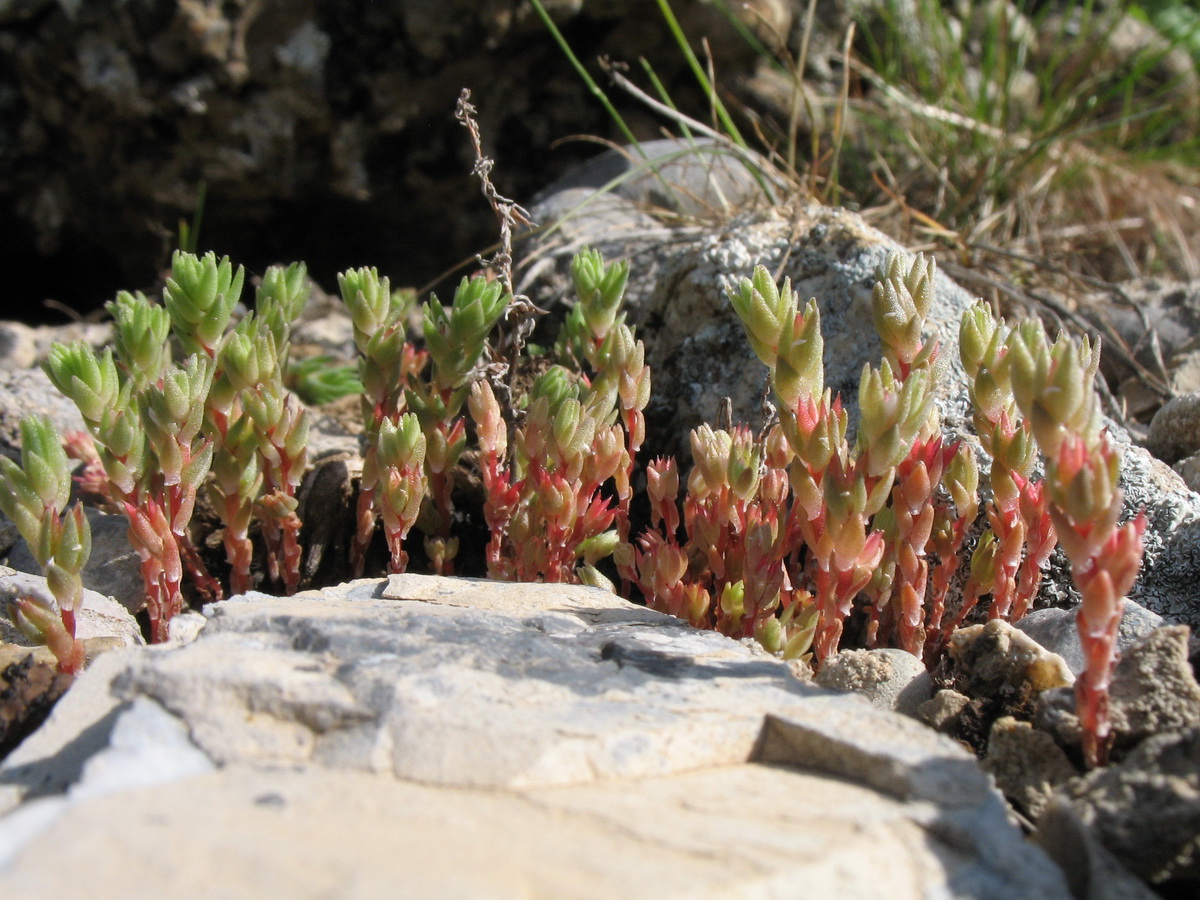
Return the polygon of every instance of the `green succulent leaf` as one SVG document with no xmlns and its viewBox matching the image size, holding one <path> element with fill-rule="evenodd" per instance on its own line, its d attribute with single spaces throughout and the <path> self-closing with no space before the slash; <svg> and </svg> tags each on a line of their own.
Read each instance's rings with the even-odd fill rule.
<svg viewBox="0 0 1200 900">
<path fill-rule="evenodd" d="M 56 388 L 75 403 L 84 419 L 94 427 L 119 401 L 120 381 L 111 349 L 107 349 L 98 357 L 93 349 L 82 340 L 67 345 L 58 343 L 52 345 L 44 368 Z"/>
<path fill-rule="evenodd" d="M 228 257 L 218 259 L 211 250 L 203 258 L 178 250 L 172 255 L 172 270 L 164 288 L 163 301 L 170 316 L 174 332 L 186 352 L 214 355 L 231 319 L 233 310 L 239 301 L 244 280 L 244 269 L 239 266 L 235 272 Z"/>
</svg>

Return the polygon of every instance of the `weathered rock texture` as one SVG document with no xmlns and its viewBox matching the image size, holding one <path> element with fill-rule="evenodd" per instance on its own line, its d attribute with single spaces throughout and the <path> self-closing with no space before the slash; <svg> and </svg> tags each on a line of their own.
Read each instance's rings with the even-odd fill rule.
<svg viewBox="0 0 1200 900">
<path fill-rule="evenodd" d="M 1153 884 L 1173 881 L 1180 890 L 1193 892 L 1200 883 L 1200 728 L 1156 735 L 1146 740 L 1123 762 L 1091 773 L 1067 792 L 1072 808 L 1084 824 L 1090 827 L 1105 847 L 1130 870 Z M 1137 797 L 1139 802 L 1131 805 L 1129 797 Z"/>
<path fill-rule="evenodd" d="M 121 652 L 103 656 L 58 706 L 49 723 L 0 766 L 0 890 L 6 898 L 55 896 L 89 872 L 88 896 L 261 896 L 267 890 L 297 897 L 407 895 L 634 897 L 760 895 L 846 897 L 1067 897 L 1063 876 L 1006 821 L 1002 804 L 971 758 L 955 745 L 909 719 L 876 709 L 864 700 L 800 684 L 784 666 L 714 633 L 702 633 L 598 590 L 398 576 L 286 600 L 255 595 L 207 608 L 208 624 L 193 644 L 175 650 Z"/>
</svg>

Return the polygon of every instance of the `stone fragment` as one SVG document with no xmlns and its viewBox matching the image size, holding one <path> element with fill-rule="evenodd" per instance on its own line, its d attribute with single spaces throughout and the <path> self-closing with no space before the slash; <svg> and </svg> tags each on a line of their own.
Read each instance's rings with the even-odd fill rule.
<svg viewBox="0 0 1200 900">
<path fill-rule="evenodd" d="M 1200 452 L 1184 459 L 1175 464 L 1174 468 L 1192 491 L 1200 491 Z"/>
<path fill-rule="evenodd" d="M 54 658 L 46 651 L 50 659 L 37 659 L 27 651 L 21 656 L 4 653 L 0 644 L 0 760 L 42 722 L 73 681 L 75 677 L 57 672 Z"/>
<path fill-rule="evenodd" d="M 1084 668 L 1084 659 L 1079 639 L 1075 610 L 1049 607 L 1030 612 L 1016 623 L 1015 627 L 1030 637 L 1047 650 L 1062 657 L 1074 675 L 1078 675 Z M 1118 632 L 1117 643 L 1119 651 L 1123 651 L 1144 635 L 1166 623 L 1162 617 L 1127 599 Z"/>
<path fill-rule="evenodd" d="M 1163 405 L 1154 416 L 1151 422 L 1146 442 L 1147 449 L 1157 457 L 1170 464 L 1174 464 L 1196 454 L 1200 449 L 1200 393 L 1192 392 L 1173 398 Z"/>
<path fill-rule="evenodd" d="M 1200 687 L 1188 662 L 1188 628 L 1184 626 L 1167 626 L 1150 633 L 1131 646 L 1115 667 L 1110 695 L 1110 711 L 1114 728 L 1123 738 L 1123 742 L 1135 743 L 1156 733 L 1200 726 Z"/>
<path fill-rule="evenodd" d="M 1037 821 L 1058 787 L 1079 774 L 1051 736 L 1011 717 L 1002 717 L 993 724 L 989 738 L 986 757 L 982 762 L 982 768 L 996 779 L 997 786 L 1010 802 L 1032 821 Z"/>
<path fill-rule="evenodd" d="M 1146 439 L 1146 446 L 1154 455 L 1173 466 L 1192 491 L 1200 490 L 1200 391 L 1191 389 L 1170 399 L 1160 407 L 1151 420 Z M 1176 374 L 1176 380 L 1183 377 L 1192 377 L 1193 372 L 1200 370 L 1200 354 L 1193 351 L 1187 356 L 1187 363 L 1180 366 Z"/>
<path fill-rule="evenodd" d="M 843 691 L 852 691 L 864 695 L 877 707 L 916 717 L 920 706 L 930 699 L 931 683 L 929 674 L 921 660 L 902 650 L 887 648 L 870 650 L 846 650 L 840 652 L 825 662 L 814 680 L 818 686 Z"/>
<path fill-rule="evenodd" d="M 1 322 L 0 327 L 0 368 L 9 369 L 29 369 L 37 362 L 37 352 L 33 328 L 20 322 Z"/>
<path fill-rule="evenodd" d="M 985 753 L 993 723 L 1006 715 L 1025 720 L 1032 717 L 1038 697 L 1054 686 L 1073 684 L 1074 677 L 1061 659 L 1003 620 L 995 619 L 983 624 L 958 629 L 951 638 L 947 658 L 951 687 L 971 699 L 952 717 L 947 717 L 940 727 L 946 733 L 964 742 L 981 756 Z"/>
<path fill-rule="evenodd" d="M 130 870 L 146 896 L 184 896 L 203 883 L 234 899 L 281 891 L 295 897 L 392 895 L 710 897 L 747 893 L 875 898 L 885 887 L 891 897 L 1068 897 L 1061 874 L 1006 821 L 1002 802 L 969 755 L 925 727 L 856 698 L 800 684 L 783 663 L 596 589 L 564 585 L 525 585 L 407 575 L 356 582 L 287 599 L 252 594 L 204 608 L 208 623 L 191 644 L 108 654 L 87 671 L 42 728 L 0 765 L 0 893 L 7 898 L 54 896 L 85 870 L 91 898 L 128 895 Z M 72 867 L 46 864 L 70 834 Z M 190 835 L 188 841 L 158 842 L 149 867 L 145 847 L 163 833 Z"/>
<path fill-rule="evenodd" d="M 1033 694 L 1049 689 L 1073 684 L 1075 678 L 1062 658 L 1052 653 L 1005 621 L 994 618 L 985 624 L 959 628 L 951 638 L 949 655 L 954 665 L 956 682 L 965 686 L 963 692 L 971 696 L 991 695 L 1002 689 Z"/>
<path fill-rule="evenodd" d="M 1200 726 L 1200 688 L 1188 660 L 1188 630 L 1186 626 L 1166 626 L 1149 633 L 1133 644 L 1114 667 L 1110 689 L 1110 720 L 1113 733 L 1113 752 L 1118 757 L 1152 735 Z M 1057 690 L 1048 692 L 1039 698 L 1037 717 L 1040 726 L 1053 733 L 1065 744 L 1074 745 L 1079 743 L 1079 723 L 1075 713 L 1074 691 Z"/>
<path fill-rule="evenodd" d="M 954 732 L 956 719 L 970 701 L 970 697 L 951 689 L 943 689 L 936 692 L 932 698 L 921 704 L 918 711 L 920 719 L 936 730 L 948 734 Z"/>
</svg>

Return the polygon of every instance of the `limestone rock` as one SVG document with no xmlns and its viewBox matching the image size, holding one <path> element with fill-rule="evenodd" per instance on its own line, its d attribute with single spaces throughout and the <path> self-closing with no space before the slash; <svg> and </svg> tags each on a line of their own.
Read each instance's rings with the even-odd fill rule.
<svg viewBox="0 0 1200 900">
<path fill-rule="evenodd" d="M 144 896 L 181 896 L 215 888 L 231 899 L 279 891 L 295 897 L 379 895 L 714 897 L 748 893 L 849 897 L 915 897 L 1069 897 L 1061 873 L 1006 822 L 1002 803 L 969 755 L 923 726 L 852 697 L 801 684 L 784 665 L 712 632 L 701 632 L 603 591 L 573 586 L 504 584 L 409 575 L 362 581 L 285 600 L 254 594 L 205 608 L 208 624 L 188 646 L 109 653 L 84 674 L 41 729 L 0 765 L 0 890 L 7 899 L 55 895 L 88 870 L 90 897 L 128 896 L 131 876 Z M 69 834 L 72 869 L 55 863 Z M 188 841 L 162 842 L 162 833 L 188 834 Z"/>
<path fill-rule="evenodd" d="M 867 697 L 875 706 L 917 718 L 919 707 L 931 698 L 931 679 L 921 660 L 903 650 L 887 648 L 871 650 L 844 650 L 824 662 L 814 681 L 820 687 L 859 693 Z"/>
<path fill-rule="evenodd" d="M 870 298 L 878 267 L 897 246 L 853 213 L 811 205 L 784 212 L 745 214 L 723 229 L 706 233 L 689 245 L 677 246 L 663 266 L 656 291 L 637 317 L 656 385 L 646 417 L 665 450 L 686 456 L 689 429 L 715 418 L 722 397 L 732 398 L 734 420 L 758 425 L 767 372 L 752 351 L 726 295 L 726 287 L 751 274 L 758 263 L 789 278 L 799 298 L 818 298 L 825 344 L 825 385 L 844 400 L 852 430 L 857 422 L 857 385 L 864 363 L 877 364 L 882 352 L 871 319 Z M 974 298 L 939 273 L 930 322 L 940 340 L 950 367 L 937 400 L 953 422 L 962 421 L 967 409 L 965 393 L 950 386 L 965 383 L 957 358 L 958 319 Z"/>
</svg>

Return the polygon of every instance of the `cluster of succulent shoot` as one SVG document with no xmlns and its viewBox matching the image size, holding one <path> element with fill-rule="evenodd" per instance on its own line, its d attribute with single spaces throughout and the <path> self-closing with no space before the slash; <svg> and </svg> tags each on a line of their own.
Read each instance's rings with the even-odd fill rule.
<svg viewBox="0 0 1200 900">
<path fill-rule="evenodd" d="M 409 339 L 416 299 L 365 267 L 339 274 L 340 290 L 354 326 L 365 437 L 351 571 L 360 576 L 381 516 L 393 572 L 405 571 L 410 530 L 419 529 L 431 568 L 450 574 L 458 551 L 452 492 L 473 425 L 488 540 L 486 568 L 493 578 L 612 584 L 596 566 L 610 555 L 625 595 L 636 586 L 648 604 L 700 626 L 748 638 L 789 659 L 810 654 L 817 666 L 838 650 L 845 622 L 859 603 L 866 646 L 897 645 L 933 663 L 982 596 L 991 596 L 988 615 L 1016 620 L 1031 607 L 1048 554 L 1061 542 L 1083 599 L 1078 622 L 1088 667 L 1076 684 L 1087 762 L 1103 761 L 1108 741 L 1107 690 L 1122 602 L 1140 566 L 1144 516 L 1119 527 L 1118 456 L 1101 422 L 1093 387 L 1099 351 L 1061 337 L 1052 344 L 1036 321 L 1010 330 L 980 304 L 963 315 L 959 340 L 979 440 L 990 461 L 986 527 L 976 543 L 961 600 L 948 609 L 951 585 L 980 506 L 976 452 L 964 442 L 945 442 L 933 393 L 946 362 L 923 328 L 933 297 L 933 260 L 890 255 L 872 292 L 872 308 L 884 358 L 861 373 L 857 437 L 852 446 L 842 402 L 825 387 L 820 312 L 760 267 L 727 292 L 755 353 L 769 370 L 779 416 L 762 429 L 697 427 L 691 434 L 692 466 L 681 502 L 681 471 L 674 459 L 654 459 L 644 467 L 651 520 L 641 535 L 631 535 L 630 513 L 636 458 L 644 439 L 651 373 L 622 309 L 629 268 L 584 250 L 571 265 L 576 298 L 549 359 L 525 395 L 503 408 L 493 387 L 502 370 L 487 342 L 513 300 L 496 280 L 463 278 L 448 308 L 433 297 L 419 310 L 421 340 Z M 303 265 L 269 269 L 257 291 L 255 308 L 230 327 L 245 277 L 226 260 L 176 253 L 161 305 L 123 291 L 112 304 L 115 350 L 98 354 L 83 343 L 54 347 L 46 368 L 55 384 L 79 406 L 89 433 L 67 436 L 66 447 L 86 463 L 76 480 L 128 516 L 130 539 L 140 553 L 154 640 L 165 639 L 170 617 L 181 608 L 185 569 L 201 594 L 218 598 L 222 586 L 206 572 L 187 531 L 198 491 L 205 487 L 222 522 L 232 591 L 254 587 L 251 522 L 260 520 L 269 577 L 287 593 L 300 586 L 300 552 L 296 489 L 306 464 L 307 410 L 286 385 L 291 327 L 310 290 Z M 78 506 L 67 515 L 66 458 L 48 422 L 29 420 L 24 470 L 5 460 L 0 498 L 45 567 L 59 605 L 31 598 L 17 605 L 24 624 L 50 642 L 66 666 L 79 666 L 73 623 L 89 532 Z M 1039 448 L 1045 457 L 1045 481 L 1033 478 Z M 173 363 L 172 334 L 185 358 Z"/>
<path fill-rule="evenodd" d="M 645 434 L 643 411 L 649 399 L 650 381 L 643 348 L 619 311 L 628 278 L 628 264 L 606 265 L 598 252 L 584 251 L 573 261 L 572 272 L 577 301 L 566 320 L 555 351 L 563 365 L 553 365 L 535 380 L 526 400 L 523 420 L 509 439 L 509 427 L 489 382 L 479 379 L 472 387 L 468 403 L 480 445 L 479 466 L 485 489 L 484 513 L 491 535 L 487 551 L 488 573 L 499 579 L 606 582 L 594 565 L 628 539 L 632 468 Z M 632 575 L 631 567 L 617 563 L 623 579 Z"/>
<path fill-rule="evenodd" d="M 83 509 L 77 502 L 67 511 L 71 485 L 69 462 L 56 429 L 45 416 L 31 416 L 21 421 L 22 466 L 0 455 L 0 508 L 15 524 L 43 570 L 52 597 L 36 590 L 14 601 L 9 612 L 16 626 L 30 639 L 48 646 L 57 660 L 59 672 L 74 674 L 82 670 L 86 659 L 82 642 L 76 638 L 76 616 L 83 599 L 82 571 L 91 553 L 91 530 Z"/>
<path fill-rule="evenodd" d="M 1123 525 L 1117 524 L 1123 508 L 1118 452 L 1103 424 L 1093 383 L 1099 363 L 1099 346 L 1078 345 L 1062 335 L 1051 344 L 1040 321 L 1026 321 L 1009 337 L 1006 361 L 1015 401 L 1030 423 L 1031 430 L 1046 459 L 1046 491 L 1052 528 L 1071 563 L 1073 580 L 1081 596 L 1077 624 L 1086 665 L 1075 684 L 1076 706 L 1082 729 L 1084 755 L 1089 767 L 1106 763 L 1111 736 L 1108 712 L 1108 691 L 1125 596 L 1132 587 L 1141 566 L 1146 519 L 1143 511 Z"/>
<path fill-rule="evenodd" d="M 413 525 L 420 520 L 426 554 L 436 572 L 451 575 L 459 541 L 453 533 L 453 474 L 466 447 L 466 420 L 461 411 L 481 362 L 489 335 L 511 299 L 498 284 L 480 276 L 461 280 L 448 311 L 434 296 L 422 306 L 423 349 L 408 340 L 408 322 L 415 298 L 409 293 L 391 290 L 389 280 L 374 269 L 363 268 L 339 274 L 340 291 L 352 319 L 359 358 L 359 377 L 364 387 L 361 404 L 366 440 L 363 474 L 357 509 L 357 531 L 352 551 L 352 570 L 361 576 L 379 512 L 384 520 L 393 572 L 404 572 L 408 559 L 402 543 Z"/>
<path fill-rule="evenodd" d="M 142 295 L 123 292 L 107 307 L 113 318 L 115 349 L 98 354 L 84 342 L 53 346 L 45 369 L 56 386 L 77 404 L 89 433 L 68 436 L 67 445 L 85 464 L 79 483 L 128 517 L 130 542 L 139 553 L 153 641 L 166 640 L 171 618 L 184 607 L 182 584 L 186 570 L 200 596 L 215 600 L 223 594 L 220 582 L 208 573 L 188 530 L 198 493 L 207 486 L 223 523 L 234 591 L 249 589 L 251 548 L 247 534 L 252 514 L 264 518 L 271 572 L 285 590 L 294 591 L 299 581 L 299 546 L 294 494 L 306 462 L 307 411 L 282 385 L 290 324 L 307 299 L 308 286 L 303 266 L 268 269 L 258 290 L 256 308 L 228 330 L 243 287 L 243 269 L 234 270 L 227 259 L 176 252 L 160 306 Z M 173 362 L 172 337 L 185 355 L 180 365 Z"/>
<path fill-rule="evenodd" d="M 651 604 L 735 636 L 756 636 L 768 649 L 796 657 L 811 650 L 818 665 L 837 650 L 843 628 L 857 597 L 868 599 L 867 644 L 894 643 L 919 655 L 926 640 L 926 603 L 945 605 L 955 556 L 946 557 L 930 582 L 928 552 L 960 541 L 975 512 L 976 469 L 968 447 L 943 444 L 932 394 L 940 366 L 937 343 L 921 337 L 932 294 L 933 262 L 920 258 L 910 269 L 899 255 L 890 258 L 872 295 L 875 319 L 885 349 L 879 368 L 864 367 L 859 392 L 861 419 L 854 448 L 847 442 L 847 414 L 825 386 L 819 307 L 810 300 L 802 310 L 788 281 L 779 288 L 763 266 L 728 292 L 757 357 L 769 368 L 780 419 L 756 436 L 744 427 L 718 431 L 704 425 L 692 433 L 693 467 L 683 508 L 684 540 L 679 539 L 674 508 L 679 480 L 673 460 L 652 461 L 647 474 L 654 528 L 640 537 L 634 554 L 640 583 Z"/>
<path fill-rule="evenodd" d="M 804 629 L 789 630 L 792 610 L 812 598 L 816 613 L 813 647 L 816 665 L 835 652 L 843 624 L 858 596 L 868 601 L 867 645 L 887 639 L 933 663 L 981 596 L 991 595 L 988 617 L 1015 620 L 1027 613 L 1040 585 L 1041 569 L 1058 542 L 1065 548 L 1082 601 L 1077 620 L 1088 666 L 1075 685 L 1086 762 L 1103 763 L 1109 738 L 1107 694 L 1123 600 L 1141 566 L 1144 514 L 1118 528 L 1121 505 L 1118 454 L 1102 424 L 1093 383 L 1099 360 L 1099 349 L 1061 336 L 1052 344 L 1037 320 L 1010 331 L 981 303 L 968 311 L 961 322 L 960 347 L 981 444 L 991 459 L 987 525 L 972 554 L 969 577 L 955 616 L 943 627 L 948 592 L 967 532 L 977 516 L 979 474 L 973 450 L 961 443 L 945 446 L 931 398 L 939 372 L 937 343 L 921 339 L 925 316 L 933 297 L 933 262 L 918 255 L 911 267 L 895 254 L 889 258 L 873 291 L 874 319 L 885 350 L 881 367 L 864 369 L 859 388 L 860 423 L 855 451 L 850 453 L 841 403 L 822 390 L 821 338 L 815 301 L 801 311 L 786 281 L 780 290 L 762 267 L 729 294 L 757 355 L 769 367 L 781 420 L 756 441 L 744 428 L 728 434 L 703 427 L 693 433 L 694 468 L 685 507 L 688 544 L 677 545 L 669 519 L 664 534 L 645 537 L 639 563 L 652 603 L 731 634 L 753 634 L 771 649 L 802 652 Z M 669 514 L 657 498 L 676 490 L 661 484 L 677 479 L 669 463 L 654 463 L 647 479 L 657 522 Z M 1045 458 L 1045 482 L 1031 477 L 1039 448 Z M 699 551 L 707 555 L 703 571 L 687 566 Z M 716 490 L 720 512 L 703 505 Z M 928 552 L 940 560 L 930 579 Z M 787 472 L 791 501 L 779 476 Z M 710 595 L 721 600 L 710 612 Z"/>
<path fill-rule="evenodd" d="M 960 357 L 967 375 L 976 435 L 991 460 L 989 479 L 992 494 L 986 506 L 988 524 L 972 555 L 969 574 L 958 613 L 939 636 L 943 644 L 984 594 L 992 596 L 988 617 L 1018 621 L 1029 610 L 1041 582 L 1041 568 L 1055 548 L 1056 540 L 1043 483 L 1032 478 L 1039 445 L 1028 417 L 1023 416 L 1014 398 L 1008 361 L 1011 331 L 995 321 L 988 306 L 977 304 L 964 314 L 960 327 Z M 1042 444 L 1043 451 L 1049 453 L 1051 448 Z"/>
</svg>

